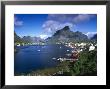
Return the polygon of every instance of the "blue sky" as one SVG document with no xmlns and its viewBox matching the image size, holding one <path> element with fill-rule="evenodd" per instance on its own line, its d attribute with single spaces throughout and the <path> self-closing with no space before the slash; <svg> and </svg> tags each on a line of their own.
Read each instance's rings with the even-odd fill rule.
<svg viewBox="0 0 110 89">
<path fill-rule="evenodd" d="M 14 17 L 14 29 L 17 34 L 21 37 L 26 36 L 33 36 L 31 37 L 35 36 L 39 37 L 40 36 L 42 38 L 46 38 L 53 35 L 56 31 L 64 27 L 65 26 L 69 26 L 71 30 L 75 32 L 75 31 L 79 31 L 85 34 L 87 34 L 96 33 L 97 31 L 97 15 L 93 14 L 15 14 Z"/>
</svg>

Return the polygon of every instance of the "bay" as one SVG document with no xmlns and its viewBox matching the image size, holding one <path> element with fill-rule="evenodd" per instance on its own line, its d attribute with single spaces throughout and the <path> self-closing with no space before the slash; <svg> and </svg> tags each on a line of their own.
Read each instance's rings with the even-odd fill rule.
<svg viewBox="0 0 110 89">
<path fill-rule="evenodd" d="M 19 50 L 16 54 L 15 52 L 14 59 L 14 72 L 15 74 L 24 73 L 28 73 L 33 71 L 47 68 L 56 67 L 59 63 L 59 61 L 57 59 L 61 57 L 62 58 L 68 58 L 68 56 L 66 54 L 72 53 L 71 52 L 72 49 L 63 45 L 58 45 L 54 44 L 56 45 L 42 45 L 26 46 L 21 46 L 16 48 Z"/>
</svg>

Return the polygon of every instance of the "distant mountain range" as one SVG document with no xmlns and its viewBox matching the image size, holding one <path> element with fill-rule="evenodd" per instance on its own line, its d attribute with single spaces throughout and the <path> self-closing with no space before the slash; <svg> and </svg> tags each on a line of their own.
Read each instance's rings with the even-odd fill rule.
<svg viewBox="0 0 110 89">
<path fill-rule="evenodd" d="M 37 37 L 25 36 L 21 38 L 14 32 L 14 41 L 16 42 L 23 43 L 21 42 L 26 43 L 33 43 L 40 42 L 44 42 L 44 40 L 39 37 Z"/>
<path fill-rule="evenodd" d="M 90 40 L 96 41 L 97 39 L 97 34 L 96 34 L 90 38 L 88 38 L 88 36 L 84 34 L 83 33 L 78 31 L 74 32 L 70 30 L 69 26 L 65 26 L 65 27 L 61 29 L 56 31 L 51 37 L 49 37 L 46 39 L 45 40 L 40 38 L 41 37 L 37 37 L 25 36 L 22 38 L 20 38 L 14 31 L 14 36 L 15 42 L 22 42 L 26 43 L 41 42 L 51 43 L 62 42 L 83 42 L 92 41 Z"/>
<path fill-rule="evenodd" d="M 29 36 L 25 36 L 21 39 L 24 41 L 33 43 L 38 42 L 40 42 L 45 41 L 39 37 L 33 37 Z"/>
</svg>

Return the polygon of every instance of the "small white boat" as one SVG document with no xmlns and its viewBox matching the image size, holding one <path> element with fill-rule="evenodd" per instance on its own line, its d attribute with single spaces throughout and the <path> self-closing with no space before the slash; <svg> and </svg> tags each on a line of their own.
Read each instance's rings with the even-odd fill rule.
<svg viewBox="0 0 110 89">
<path fill-rule="evenodd" d="M 51 59 L 55 59 L 57 58 L 53 58 Z"/>
<path fill-rule="evenodd" d="M 67 51 L 69 51 L 68 49 Z"/>
<path fill-rule="evenodd" d="M 39 51 L 41 50 L 36 50 Z"/>
</svg>

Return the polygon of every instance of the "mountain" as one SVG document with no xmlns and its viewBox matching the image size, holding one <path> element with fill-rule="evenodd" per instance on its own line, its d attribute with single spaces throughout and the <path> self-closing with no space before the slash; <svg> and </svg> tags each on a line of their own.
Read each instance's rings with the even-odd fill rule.
<svg viewBox="0 0 110 89">
<path fill-rule="evenodd" d="M 14 31 L 14 42 L 17 43 L 17 42 L 21 43 L 22 41 L 22 40 Z"/>
<path fill-rule="evenodd" d="M 17 43 L 31 43 L 44 42 L 44 40 L 39 37 L 37 37 L 25 36 L 21 38 L 14 32 L 14 42 Z"/>
<path fill-rule="evenodd" d="M 25 42 L 32 43 L 41 42 L 45 41 L 39 37 L 33 37 L 29 36 L 25 36 L 21 39 Z"/>
<path fill-rule="evenodd" d="M 47 38 L 46 41 L 46 42 L 50 43 L 61 42 L 73 42 L 86 41 L 88 40 L 88 37 L 84 34 L 83 33 L 78 31 L 76 32 L 71 31 L 69 27 L 70 26 L 65 26 L 65 27 L 55 32 L 52 37 Z"/>
<path fill-rule="evenodd" d="M 97 34 L 94 35 L 94 36 L 89 39 L 96 41 L 97 41 Z"/>
<path fill-rule="evenodd" d="M 87 35 L 88 39 L 92 38 L 96 33 L 97 32 L 88 32 L 84 35 Z"/>
</svg>

